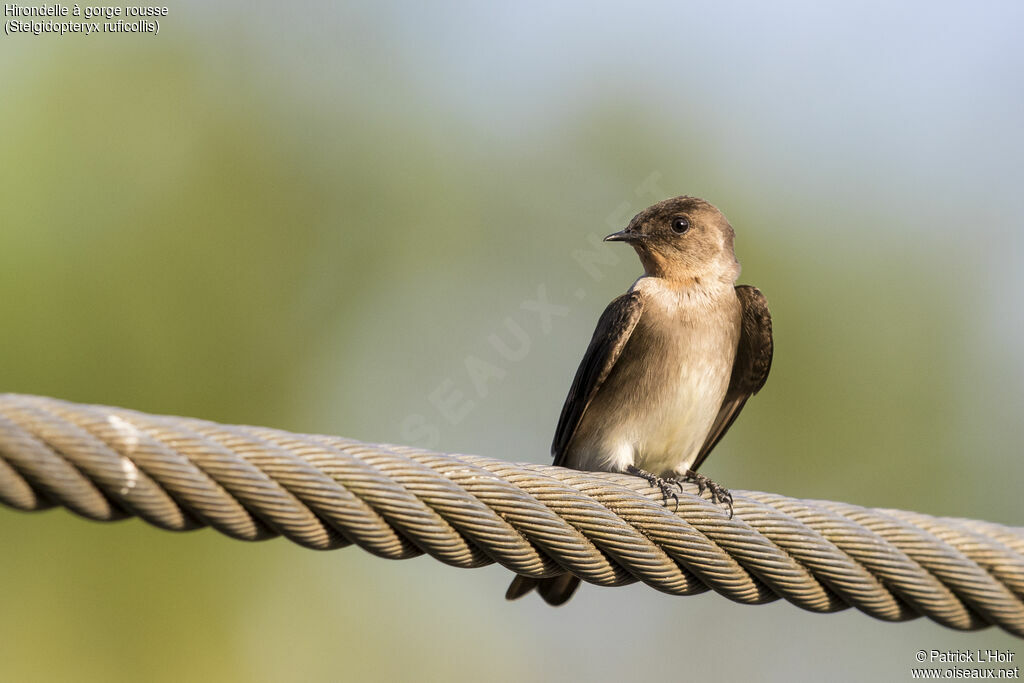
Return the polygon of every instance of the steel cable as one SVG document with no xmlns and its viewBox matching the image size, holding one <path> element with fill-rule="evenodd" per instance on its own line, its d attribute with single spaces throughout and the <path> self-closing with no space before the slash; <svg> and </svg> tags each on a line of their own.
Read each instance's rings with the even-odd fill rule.
<svg viewBox="0 0 1024 683">
<path fill-rule="evenodd" d="M 541 577 L 568 571 L 591 583 L 610 587 L 639 581 L 668 594 L 689 595 L 711 590 L 739 603 L 758 604 L 782 598 L 809 611 L 830 612 L 852 607 L 882 620 L 899 621 L 925 616 L 950 628 L 969 630 L 994 625 L 1024 637 L 1024 528 L 749 491 L 734 491 L 734 517 L 687 487 L 676 505 L 642 479 L 620 474 L 587 472 L 315 435 L 302 435 L 261 427 L 235 426 L 17 394 L 0 394 L 0 503 L 27 512 L 61 505 L 90 520 L 109 521 L 135 515 L 160 528 L 181 531 L 209 526 L 233 538 L 253 541 L 281 535 L 302 546 L 323 550 L 355 545 L 382 558 L 401 559 L 427 554 L 451 566 L 471 568 L 496 562 L 519 574 Z"/>
</svg>

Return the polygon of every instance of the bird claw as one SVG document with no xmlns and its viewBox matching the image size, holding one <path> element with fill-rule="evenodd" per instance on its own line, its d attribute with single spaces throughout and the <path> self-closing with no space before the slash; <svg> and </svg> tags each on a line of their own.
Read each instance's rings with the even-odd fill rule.
<svg viewBox="0 0 1024 683">
<path fill-rule="evenodd" d="M 683 492 L 683 482 L 692 482 L 698 486 L 698 495 L 702 497 L 705 491 L 709 492 L 713 504 L 726 506 L 731 520 L 733 516 L 733 497 L 730 491 L 704 475 L 689 470 L 681 477 L 663 478 L 631 465 L 626 468 L 626 473 L 643 478 L 652 486 L 660 489 L 663 496 L 663 501 L 666 505 L 671 497 L 677 510 L 679 501 L 678 494 L 673 490 L 673 486 L 678 487 L 679 493 Z"/>
<path fill-rule="evenodd" d="M 677 493 L 672 489 L 673 485 L 678 486 L 680 494 L 683 489 L 681 483 L 676 479 L 671 479 L 663 478 L 631 465 L 627 467 L 626 472 L 631 475 L 640 477 L 646 480 L 651 486 L 659 488 L 663 497 L 663 503 L 667 505 L 670 497 L 674 502 L 675 509 L 678 509 L 679 498 Z"/>
<path fill-rule="evenodd" d="M 710 492 L 712 504 L 724 504 L 728 508 L 730 520 L 733 516 L 733 497 L 730 491 L 707 477 L 691 470 L 687 470 L 680 480 L 692 482 L 698 486 L 699 495 L 703 495 L 705 490 Z"/>
</svg>

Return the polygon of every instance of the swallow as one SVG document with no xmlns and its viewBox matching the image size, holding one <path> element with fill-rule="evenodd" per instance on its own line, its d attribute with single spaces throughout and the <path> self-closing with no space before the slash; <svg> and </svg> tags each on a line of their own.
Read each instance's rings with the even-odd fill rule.
<svg viewBox="0 0 1024 683">
<path fill-rule="evenodd" d="M 773 352 L 771 316 L 764 296 L 756 287 L 735 284 L 741 269 L 734 253 L 734 229 L 718 209 L 700 198 L 684 196 L 661 201 L 636 215 L 624 230 L 608 235 L 604 241 L 628 243 L 638 253 L 644 272 L 626 293 L 612 301 L 601 316 L 568 393 L 558 421 L 552 445 L 554 465 L 583 470 L 631 473 L 660 488 L 666 504 L 685 480 L 697 484 L 701 494 L 708 490 L 713 502 L 725 504 L 732 514 L 731 492 L 696 471 L 727 432 L 750 397 L 762 389 L 770 369 Z M 568 573 L 540 580 L 517 575 L 505 595 L 512 601 L 536 588 L 545 601 L 556 606 L 570 599 L 580 580 Z"/>
</svg>

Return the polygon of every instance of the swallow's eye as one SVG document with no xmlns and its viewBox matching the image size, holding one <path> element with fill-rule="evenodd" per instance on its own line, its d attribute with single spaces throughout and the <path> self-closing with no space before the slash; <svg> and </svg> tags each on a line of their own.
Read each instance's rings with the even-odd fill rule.
<svg viewBox="0 0 1024 683">
<path fill-rule="evenodd" d="M 672 220 L 671 229 L 677 234 L 684 234 L 690 227 L 690 221 L 685 217 L 677 217 Z"/>
</svg>

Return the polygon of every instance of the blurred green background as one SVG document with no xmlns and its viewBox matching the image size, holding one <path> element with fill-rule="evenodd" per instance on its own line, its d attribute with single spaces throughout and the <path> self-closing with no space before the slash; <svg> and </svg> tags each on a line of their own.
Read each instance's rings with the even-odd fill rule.
<svg viewBox="0 0 1024 683">
<path fill-rule="evenodd" d="M 1019 3 L 862 3 L 847 8 L 834 3 L 466 4 L 174 2 L 158 36 L 0 37 L 0 390 L 544 463 L 559 407 L 599 313 L 640 274 L 635 255 L 621 246 L 592 244 L 650 203 L 678 193 L 701 195 L 721 207 L 735 227 L 743 281 L 763 289 L 774 313 L 777 349 L 771 378 L 703 470 L 732 487 L 1021 524 L 1024 287 L 1024 159 L 1023 12 Z M 552 611 L 535 597 L 506 604 L 507 570 L 457 571 L 428 558 L 389 563 L 354 549 L 318 554 L 279 540 L 247 545 L 209 531 L 168 534 L 133 520 L 103 526 L 58 510 L 29 515 L 0 508 L 0 678 L 6 681 L 617 680 L 631 679 L 906 680 L 918 649 L 1023 648 L 996 630 L 963 635 L 923 621 L 885 625 L 853 611 L 815 616 L 785 604 L 739 607 L 713 594 L 675 599 L 639 585 L 613 590 L 585 586 L 568 606 Z M 524 304 L 541 289 L 565 310 L 547 329 Z M 470 380 L 466 359 L 493 364 L 497 376 L 480 389 Z M 528 343 L 520 358 L 502 358 L 488 338 L 515 343 L 517 325 Z M 444 416 L 437 402 L 456 391 L 464 397 L 459 420 Z M 580 252 L 612 260 L 588 271 Z"/>
</svg>

